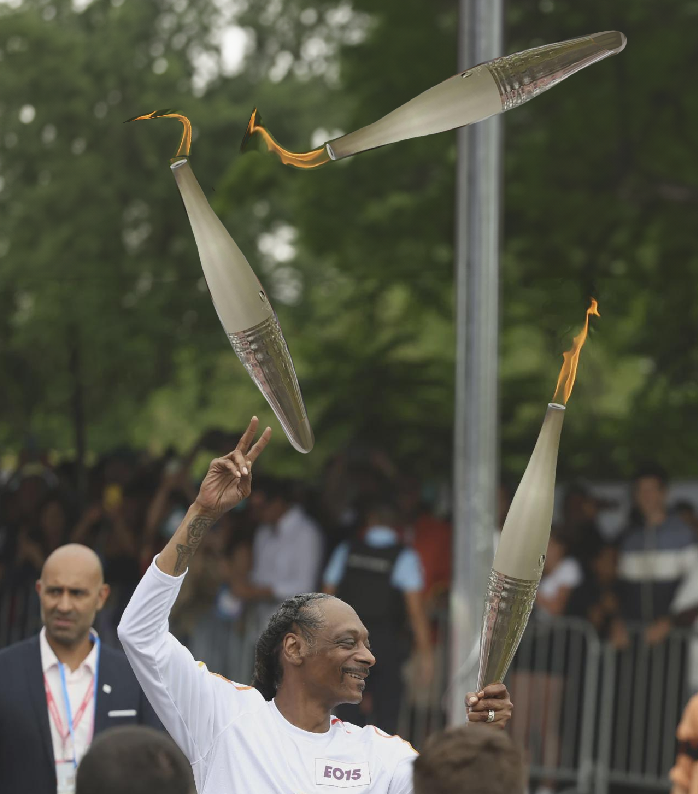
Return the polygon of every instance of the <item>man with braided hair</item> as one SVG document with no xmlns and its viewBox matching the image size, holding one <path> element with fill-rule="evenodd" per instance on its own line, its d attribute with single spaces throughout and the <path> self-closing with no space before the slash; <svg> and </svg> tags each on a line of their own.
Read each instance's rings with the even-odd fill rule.
<svg viewBox="0 0 698 794">
<path fill-rule="evenodd" d="M 189 561 L 212 523 L 251 493 L 251 469 L 271 437 L 268 427 L 253 446 L 258 421 L 254 416 L 233 453 L 212 462 L 198 494 L 179 528 L 145 574 L 122 617 L 118 633 L 140 685 L 165 726 L 190 761 L 199 794 L 340 794 L 340 789 L 351 789 L 358 794 L 411 794 L 414 750 L 398 737 L 391 737 L 371 725 L 361 729 L 331 716 L 338 704 L 360 702 L 368 673 L 376 661 L 371 652 L 368 633 L 355 611 L 342 600 L 316 592 L 286 599 L 270 619 L 256 646 L 254 686 L 240 686 L 209 672 L 168 632 L 168 615 L 178 593 Z M 502 728 L 511 716 L 511 704 L 505 686 L 497 684 L 467 698 L 471 721 L 491 722 Z"/>
</svg>

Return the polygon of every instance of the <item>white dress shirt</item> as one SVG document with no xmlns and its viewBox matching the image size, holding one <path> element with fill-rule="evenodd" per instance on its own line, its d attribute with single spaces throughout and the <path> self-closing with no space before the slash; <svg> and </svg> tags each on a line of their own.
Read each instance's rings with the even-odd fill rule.
<svg viewBox="0 0 698 794">
<path fill-rule="evenodd" d="M 46 637 L 46 631 L 44 627 L 40 634 L 40 646 L 42 669 L 60 717 L 63 737 L 49 709 L 49 721 L 58 780 L 61 780 L 60 768 L 64 763 L 74 767 L 74 759 L 79 763 L 92 741 L 94 721 L 94 696 L 89 697 L 85 710 L 78 724 L 74 727 L 75 745 L 74 749 L 68 729 L 68 722 L 58 660 Z M 64 664 L 66 683 L 72 716 L 74 721 L 94 678 L 97 661 L 97 648 L 94 644 L 91 651 L 74 672 Z"/>
<path fill-rule="evenodd" d="M 291 507 L 279 520 L 275 526 L 263 525 L 256 532 L 253 544 L 253 565 L 250 579 L 256 585 L 270 587 L 279 602 L 297 594 L 315 591 L 322 554 L 322 538 L 316 523 L 305 513 L 301 507 L 296 505 Z"/>
<path fill-rule="evenodd" d="M 119 637 L 140 685 L 165 727 L 192 764 L 198 794 L 345 794 L 397 794 L 412 794 L 412 767 L 417 752 L 397 736 L 391 737 L 372 726 L 358 727 L 333 717 L 327 733 L 309 733 L 286 721 L 273 700 L 268 703 L 257 689 L 236 684 L 209 672 L 203 662 L 196 662 L 187 648 L 181 645 L 168 631 L 168 618 L 185 576 L 171 577 L 152 563 L 135 591 L 118 627 Z"/>
</svg>

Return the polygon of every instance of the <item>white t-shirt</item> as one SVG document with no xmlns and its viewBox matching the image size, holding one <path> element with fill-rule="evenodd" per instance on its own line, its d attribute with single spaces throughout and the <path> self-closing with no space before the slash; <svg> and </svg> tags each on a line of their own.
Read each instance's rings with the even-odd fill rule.
<svg viewBox="0 0 698 794">
<path fill-rule="evenodd" d="M 240 686 L 209 672 L 203 662 L 199 662 L 168 632 L 168 617 L 185 575 L 176 578 L 163 573 L 153 562 L 138 586 L 119 624 L 119 635 L 137 679 L 162 723 L 191 762 L 199 794 L 311 794 L 315 792 L 338 794 L 345 789 L 356 794 L 412 794 L 412 765 L 417 752 L 399 737 L 391 737 L 372 726 L 360 728 L 332 717 L 330 730 L 320 735 L 299 729 L 284 719 L 273 701 L 267 702 L 255 688 Z"/>
<path fill-rule="evenodd" d="M 294 505 L 281 517 L 275 526 L 265 525 L 260 526 L 255 533 L 253 544 L 253 563 L 250 578 L 255 585 L 270 587 L 279 603 L 285 599 L 300 593 L 312 592 L 316 588 L 322 555 L 322 537 L 316 523 L 298 505 Z"/>
<path fill-rule="evenodd" d="M 539 586 L 539 592 L 547 598 L 554 598 L 563 587 L 572 589 L 578 586 L 581 582 L 583 578 L 583 573 L 580 565 L 577 560 L 571 557 L 563 558 L 551 573 L 543 576 Z M 547 610 L 539 604 L 536 604 L 537 616 L 545 618 L 550 616 Z"/>
</svg>

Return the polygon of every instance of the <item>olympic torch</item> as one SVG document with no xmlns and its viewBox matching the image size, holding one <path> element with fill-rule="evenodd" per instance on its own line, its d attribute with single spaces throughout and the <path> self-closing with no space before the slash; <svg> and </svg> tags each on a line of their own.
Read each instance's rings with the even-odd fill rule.
<svg viewBox="0 0 698 794">
<path fill-rule="evenodd" d="M 434 86 L 370 125 L 330 141 L 317 149 L 303 153 L 295 153 L 282 148 L 264 126 L 257 108 L 253 111 L 241 147 L 242 151 L 255 147 L 275 153 L 283 163 L 303 169 L 315 168 L 334 160 L 340 160 L 371 149 L 404 140 L 433 134 L 472 124 L 519 106 L 553 87 L 571 75 L 590 65 L 622 51 L 626 44 L 626 37 L 621 32 L 609 31 L 534 48 L 477 65 Z"/>
<path fill-rule="evenodd" d="M 207 285 L 221 324 L 237 356 L 272 408 L 292 445 L 300 452 L 308 452 L 313 448 L 314 440 L 291 357 L 275 313 L 263 288 L 243 254 L 209 204 L 188 162 L 192 126 L 186 117 L 164 110 L 134 118 L 129 121 L 173 116 L 182 122 L 184 129 L 179 149 L 170 166 L 181 195 L 194 235 Z"/>
<path fill-rule="evenodd" d="M 480 650 L 480 662 L 477 689 L 503 680 L 517 649 L 530 615 L 543 570 L 551 528 L 558 450 L 566 404 L 574 384 L 580 352 L 588 333 L 590 314 L 598 315 L 597 302 L 592 298 L 583 329 L 574 340 L 572 348 L 566 353 L 552 402 L 548 406 L 535 447 L 507 515 L 495 556 L 486 591 Z M 559 397 L 563 398 L 561 403 L 554 401 Z"/>
</svg>

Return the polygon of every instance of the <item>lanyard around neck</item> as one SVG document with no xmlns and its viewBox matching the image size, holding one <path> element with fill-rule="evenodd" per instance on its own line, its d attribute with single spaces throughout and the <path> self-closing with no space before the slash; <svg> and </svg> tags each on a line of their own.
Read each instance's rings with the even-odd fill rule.
<svg viewBox="0 0 698 794">
<path fill-rule="evenodd" d="M 69 733 L 71 738 L 73 753 L 73 762 L 75 769 L 78 766 L 73 719 L 69 695 L 67 688 L 64 663 L 58 662 L 66 713 Z M 95 647 L 95 668 L 93 680 L 93 714 L 92 737 L 94 734 L 94 730 L 97 708 L 98 679 L 100 655 L 100 638 L 96 633 L 92 633 Z"/>
</svg>

